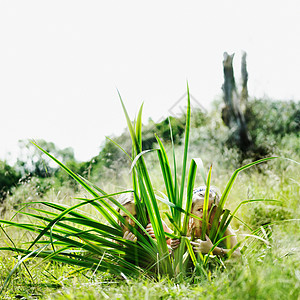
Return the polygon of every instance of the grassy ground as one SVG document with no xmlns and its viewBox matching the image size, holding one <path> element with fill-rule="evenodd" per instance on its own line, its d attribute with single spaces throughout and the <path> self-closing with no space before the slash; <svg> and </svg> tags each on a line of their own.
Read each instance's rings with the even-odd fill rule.
<svg viewBox="0 0 300 300">
<path fill-rule="evenodd" d="M 142 278 L 127 279 L 114 278 L 107 274 L 93 274 L 87 271 L 72 274 L 73 269 L 55 264 L 41 266 L 38 270 L 32 271 L 33 283 L 28 276 L 23 268 L 14 278 L 9 289 L 3 299 L 13 299 L 17 297 L 25 299 L 133 299 L 254 299 L 298 299 L 300 291 L 300 262 L 299 257 L 300 243 L 298 234 L 300 229 L 298 224 L 290 222 L 273 228 L 271 241 L 268 247 L 257 244 L 252 246 L 247 255 L 237 262 L 233 261 L 228 263 L 225 269 L 214 271 L 209 278 L 199 278 L 197 283 L 191 284 L 188 277 L 184 284 L 176 284 L 171 280 L 164 278 L 158 281 Z M 2 258 L 2 277 L 9 270 L 8 266 L 13 266 L 12 258 Z"/>
</svg>

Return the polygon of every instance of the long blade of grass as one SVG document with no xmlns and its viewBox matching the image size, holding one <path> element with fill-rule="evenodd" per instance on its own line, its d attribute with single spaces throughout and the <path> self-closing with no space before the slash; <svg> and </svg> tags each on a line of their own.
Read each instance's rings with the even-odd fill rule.
<svg viewBox="0 0 300 300">
<path fill-rule="evenodd" d="M 64 211 L 50 222 L 32 243 L 28 250 L 30 250 L 34 245 L 44 234 L 46 232 L 59 220 L 64 216 L 70 212 L 70 211 L 75 210 L 75 209 L 85 205 L 90 204 L 96 201 L 96 200 L 90 200 L 82 203 L 77 204 L 68 209 Z M 98 197 L 97 200 L 101 199 L 101 198 L 105 198 L 107 196 L 100 196 L 102 197 Z M 116 194 L 112 194 L 108 196 L 111 196 Z"/>
<path fill-rule="evenodd" d="M 182 173 L 181 179 L 180 192 L 179 201 L 178 205 L 182 207 L 183 200 L 183 196 L 185 183 L 186 167 L 187 163 L 187 159 L 189 140 L 190 129 L 191 115 L 190 98 L 189 87 L 187 82 L 187 106 L 186 121 L 185 136 L 184 151 Z"/>
<path fill-rule="evenodd" d="M 223 236 L 226 230 L 227 229 L 239 208 L 244 204 L 256 202 L 265 202 L 263 201 L 270 202 L 276 202 L 280 203 L 283 201 L 272 199 L 248 199 L 250 200 L 245 200 L 240 202 L 239 204 L 233 212 L 227 221 L 225 225 L 223 223 L 222 225 L 220 224 L 218 231 L 216 235 L 220 237 Z M 220 230 L 220 234 L 219 232 Z M 223 218 L 222 219 L 223 221 Z"/>
<path fill-rule="evenodd" d="M 180 207 L 170 202 L 165 198 L 160 197 L 156 195 L 156 198 L 163 203 L 167 205 L 181 213 L 186 214 L 190 217 L 194 217 L 192 218 L 202 221 L 203 219 L 193 214 L 188 212 Z M 172 217 L 173 221 L 176 221 L 173 219 Z M 177 225 L 178 227 L 178 224 Z"/>
<path fill-rule="evenodd" d="M 167 154 L 166 153 L 165 149 L 161 141 L 157 135 L 155 135 L 160 148 L 160 150 L 158 150 L 158 155 L 163 176 L 167 193 L 168 195 L 169 201 L 175 204 L 176 204 L 176 192 L 174 188 L 174 185 L 172 177 L 171 170 Z M 175 212 L 172 209 L 172 213 L 173 217 L 175 217 L 173 213 Z"/>
<path fill-rule="evenodd" d="M 203 210 L 203 218 L 202 227 L 201 238 L 204 242 L 207 229 L 207 219 L 209 200 L 210 188 L 211 176 L 212 170 L 212 166 L 210 166 L 206 182 L 207 182 L 206 187 L 204 199 Z"/>
<path fill-rule="evenodd" d="M 121 210 L 125 212 L 125 214 L 129 216 L 142 231 L 143 231 L 144 235 L 138 232 L 135 227 L 134 227 L 129 224 L 127 224 L 126 220 L 118 213 L 116 211 L 116 216 L 121 223 L 125 225 L 126 224 L 129 228 L 139 239 L 145 243 L 147 242 L 144 236 L 145 235 L 149 237 L 151 239 L 149 243 L 153 243 L 153 240 L 145 229 L 143 225 L 139 222 L 137 218 L 136 218 L 123 206 L 116 200 L 112 199 L 114 204 Z M 98 199 L 102 197 L 97 197 L 99 198 L 92 199 L 92 201 L 102 200 L 103 199 Z"/>
<path fill-rule="evenodd" d="M 215 242 L 218 239 L 222 238 L 225 233 L 226 230 L 231 220 L 229 217 L 229 221 L 227 226 L 227 223 L 225 226 L 225 223 L 230 213 L 230 211 L 229 209 L 225 209 L 223 215 L 222 213 L 222 218 L 218 227 L 216 235 L 216 239 Z"/>
<path fill-rule="evenodd" d="M 192 159 L 190 166 L 187 184 L 187 196 L 185 212 L 186 211 L 184 218 L 182 229 L 183 234 L 186 235 L 187 233 L 189 218 L 189 213 L 191 210 L 192 204 L 193 190 L 196 176 L 197 166 L 196 160 Z"/>
<path fill-rule="evenodd" d="M 106 136 L 106 140 L 107 139 L 110 141 L 122 151 L 129 159 L 129 160 L 133 161 L 132 160 L 131 156 L 127 153 L 125 149 L 120 146 L 120 145 L 110 138 Z"/>
<path fill-rule="evenodd" d="M 122 231 L 109 226 L 103 224 L 99 222 L 88 220 L 90 219 L 64 217 L 59 221 L 55 223 L 56 225 L 69 230 L 71 231 L 80 232 L 81 230 L 70 225 L 63 223 L 66 222 L 70 222 L 88 227 L 92 228 L 94 231 L 102 235 L 111 239 L 113 239 L 116 237 L 122 237 L 123 235 Z M 34 214 L 30 213 L 24 213 L 26 212 L 22 213 L 22 214 L 35 218 L 46 221 L 49 223 L 53 220 L 52 219 L 47 217 Z M 58 216 L 58 213 L 53 215 Z"/>
<path fill-rule="evenodd" d="M 195 267 L 197 266 L 198 262 L 192 247 L 190 243 L 190 240 L 188 238 L 184 238 L 189 254 L 193 263 Z"/>
<path fill-rule="evenodd" d="M 170 222 L 174 227 L 176 232 L 177 232 L 181 235 L 183 235 L 180 228 L 178 226 L 174 219 L 166 212 L 165 213 L 165 214 L 169 220 Z"/>
<path fill-rule="evenodd" d="M 247 234 L 240 234 L 240 236 L 249 237 L 247 238 L 251 237 L 262 241 L 267 245 L 270 245 L 270 242 L 267 240 L 257 235 Z"/>
<path fill-rule="evenodd" d="M 226 201 L 234 183 L 239 173 L 240 172 L 253 166 L 270 160 L 278 158 L 279 157 L 269 157 L 267 158 L 261 159 L 257 161 L 250 163 L 235 170 L 233 174 L 228 182 L 226 187 L 221 197 L 220 202 L 217 208 L 215 216 L 213 221 L 211 230 L 210 231 L 209 238 L 213 241 L 216 237 L 216 233 L 219 221 L 225 202 Z"/>
<path fill-rule="evenodd" d="M 33 141 L 30 142 L 37 147 L 39 149 L 45 154 L 48 156 L 59 165 L 72 177 L 81 185 L 91 194 L 95 197 L 96 197 L 100 196 L 92 189 L 78 176 L 72 171 L 62 163 L 49 153 L 46 151 Z"/>
<path fill-rule="evenodd" d="M 196 175 L 197 167 L 197 165 L 194 159 L 192 159 L 190 166 L 187 184 L 187 196 L 186 205 L 184 217 L 183 224 L 180 231 L 182 236 L 186 236 L 187 234 L 188 225 L 189 219 L 189 213 L 187 213 L 191 211 L 193 193 L 193 189 Z M 179 277 L 181 281 L 185 272 L 183 258 L 184 252 L 185 254 L 185 249 L 186 245 L 182 242 L 179 246 L 175 251 L 175 259 L 174 266 L 175 272 Z M 177 232 L 174 233 L 177 234 Z"/>
<path fill-rule="evenodd" d="M 19 254 L 18 249 L 15 244 L 14 242 L 9 235 L 5 230 L 1 224 L 0 227 L 1 229 L 5 235 L 9 240 L 13 246 L 14 247 L 14 251 L 17 252 L 18 256 Z M 24 266 L 26 271 L 31 279 L 33 283 L 33 281 L 34 281 L 32 276 L 30 272 L 25 263 L 23 263 Z M 0 293 L 1 295 L 1 291 Z"/>
<path fill-rule="evenodd" d="M 174 200 L 173 200 L 176 205 L 178 205 L 179 201 L 179 191 L 177 173 L 177 169 L 175 152 L 175 148 L 174 144 L 173 133 L 172 129 L 171 122 L 170 118 L 168 118 L 170 130 L 170 135 L 172 147 L 173 162 L 174 174 Z M 175 211 L 174 210 L 174 215 L 175 221 L 178 225 L 178 227 L 181 227 L 181 214 Z"/>
<path fill-rule="evenodd" d="M 142 118 L 143 102 L 142 104 L 139 111 L 136 122 L 136 134 L 137 140 L 141 150 L 142 150 Z"/>
<path fill-rule="evenodd" d="M 129 173 L 131 173 L 137 162 L 140 157 L 145 154 L 149 152 L 157 151 L 159 149 L 147 149 L 149 150 L 145 150 L 141 152 L 136 156 L 135 157 L 133 161 L 132 162 L 131 167 Z"/>
<path fill-rule="evenodd" d="M 89 185 L 88 186 L 84 180 L 83 180 L 62 163 L 49 153 L 43 149 L 38 145 L 34 142 L 32 140 L 32 143 L 44 153 L 57 163 L 59 165 L 72 177 L 81 185 L 92 195 L 95 197 L 99 197 L 99 196 Z M 94 203 L 90 203 L 96 207 L 96 208 L 109 222 L 110 223 L 115 226 L 118 227 L 118 225 L 115 221 L 107 212 L 107 211 L 100 206 L 95 202 Z"/>
<path fill-rule="evenodd" d="M 213 254 L 214 249 L 224 240 L 229 237 L 233 235 L 229 235 L 225 237 L 223 237 L 217 241 L 209 251 L 206 256 L 204 260 L 204 264 L 206 267 L 208 260 L 209 256 L 212 252 Z"/>
<path fill-rule="evenodd" d="M 282 203 L 282 201 L 274 199 L 267 199 L 261 198 L 263 199 L 250 199 L 242 201 L 241 201 L 231 215 L 234 216 L 237 212 L 240 207 L 244 204 L 255 202 L 275 202 Z"/>
</svg>

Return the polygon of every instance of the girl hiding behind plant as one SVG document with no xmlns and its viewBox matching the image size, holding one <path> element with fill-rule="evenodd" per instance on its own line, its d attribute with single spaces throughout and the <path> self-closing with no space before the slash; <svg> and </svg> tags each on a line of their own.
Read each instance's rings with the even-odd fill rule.
<svg viewBox="0 0 300 300">
<path fill-rule="evenodd" d="M 117 210 L 120 214 L 125 220 L 125 224 L 122 224 L 119 220 L 118 222 L 121 227 L 122 227 L 123 231 L 123 238 L 135 242 L 137 241 L 137 237 L 129 230 L 128 225 L 135 226 L 135 222 L 123 211 L 118 208 Z M 120 204 L 126 209 L 136 218 L 137 218 L 136 206 L 135 205 L 133 193 L 129 193 L 131 194 L 126 194 L 122 195 L 119 199 Z M 145 229 L 152 238 L 155 239 L 155 236 L 153 228 L 151 223 L 149 222 Z M 172 233 L 171 229 L 168 227 L 166 223 L 162 220 L 162 221 L 164 232 L 171 233 Z M 171 240 L 171 239 L 167 239 L 167 242 L 170 246 Z"/>
<path fill-rule="evenodd" d="M 188 234 L 192 239 L 191 244 L 193 247 L 194 252 L 198 253 L 207 254 L 213 247 L 213 243 L 206 234 L 205 236 L 206 240 L 201 240 L 202 232 L 202 220 L 195 218 L 191 217 L 189 223 Z M 229 225 L 225 231 L 223 237 L 228 237 L 212 250 L 212 254 L 220 256 L 225 256 L 237 245 L 237 241 L 236 236 L 233 231 Z M 193 195 L 192 202 L 191 213 L 201 219 L 203 218 L 204 202 L 206 188 L 205 186 L 201 186 L 193 190 Z M 219 193 L 218 193 L 216 188 L 211 187 L 209 191 L 209 200 L 207 214 L 207 218 L 208 224 L 206 233 L 209 233 L 212 223 L 214 219 L 217 207 L 219 205 L 220 199 Z M 171 246 L 173 250 L 177 248 L 181 241 L 177 239 L 175 240 L 171 240 Z M 240 248 L 235 249 L 231 255 L 236 257 L 240 256 Z"/>
</svg>

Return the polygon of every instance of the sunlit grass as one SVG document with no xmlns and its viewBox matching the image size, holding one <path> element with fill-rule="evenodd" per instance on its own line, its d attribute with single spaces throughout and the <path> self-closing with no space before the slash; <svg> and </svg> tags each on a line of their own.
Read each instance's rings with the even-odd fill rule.
<svg viewBox="0 0 300 300">
<path fill-rule="evenodd" d="M 19 273 L 15 275 L 9 289 L 3 299 L 8 299 L 17 295 L 34 299 L 34 295 L 38 295 L 43 299 L 53 299 L 57 300 L 70 299 L 156 299 L 179 299 L 256 299 L 297 299 L 300 293 L 299 274 L 299 256 L 300 242 L 297 234 L 300 228 L 298 224 L 287 224 L 273 227 L 272 241 L 269 248 L 265 248 L 258 244 L 253 246 L 253 252 L 239 263 L 232 263 L 227 265 L 227 269 L 222 271 L 217 270 L 211 274 L 211 279 L 202 279 L 192 285 L 188 280 L 177 285 L 173 280 L 163 278 L 157 281 L 149 278 L 117 279 L 106 273 L 97 273 L 87 270 L 73 274 L 74 269 L 68 266 L 54 263 L 42 266 L 43 271 L 39 270 L 33 270 L 34 283 L 29 279 L 24 270 L 20 269 Z M 6 276 L 13 265 L 13 258 L 7 258 L 1 257 L 2 279 Z"/>
</svg>

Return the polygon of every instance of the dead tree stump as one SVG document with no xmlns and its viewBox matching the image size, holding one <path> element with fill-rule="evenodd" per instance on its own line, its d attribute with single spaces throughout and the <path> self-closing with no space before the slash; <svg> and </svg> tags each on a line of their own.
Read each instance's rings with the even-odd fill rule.
<svg viewBox="0 0 300 300">
<path fill-rule="evenodd" d="M 223 66 L 224 78 L 224 83 L 222 87 L 223 93 L 223 97 L 225 105 L 222 110 L 222 119 L 225 124 L 232 130 L 232 134 L 231 138 L 243 152 L 248 151 L 252 144 L 252 140 L 247 128 L 247 125 L 245 120 L 244 113 L 246 108 L 248 97 L 248 87 L 247 89 L 248 75 L 246 61 L 246 53 L 243 53 L 241 70 L 242 76 L 242 90 L 240 94 L 238 91 L 236 85 L 234 76 L 234 72 L 232 62 L 233 62 L 234 54 L 230 55 L 226 52 L 224 54 Z"/>
</svg>

